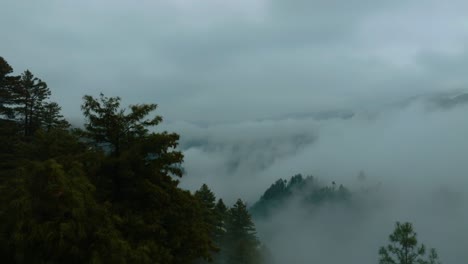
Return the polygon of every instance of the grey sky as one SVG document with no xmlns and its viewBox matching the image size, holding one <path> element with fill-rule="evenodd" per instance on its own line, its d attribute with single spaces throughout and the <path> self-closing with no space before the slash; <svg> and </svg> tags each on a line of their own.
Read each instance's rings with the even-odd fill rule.
<svg viewBox="0 0 468 264">
<path fill-rule="evenodd" d="M 157 102 L 165 119 L 215 122 L 220 121 L 236 121 L 280 115 L 286 113 L 341 108 L 437 90 L 459 88 L 467 84 L 468 78 L 461 69 L 466 67 L 466 52 L 468 40 L 468 19 L 464 12 L 468 7 L 467 1 L 371 1 L 367 0 L 347 1 L 282 1 L 278 0 L 226 1 L 165 0 L 153 1 L 43 1 L 5 0 L 0 3 L 0 27 L 3 37 L 0 46 L 2 54 L 18 72 L 28 68 L 47 82 L 53 91 L 55 99 L 61 103 L 67 116 L 71 118 L 79 117 L 79 107 L 82 95 L 87 93 L 96 94 L 101 91 L 109 95 L 120 95 L 128 102 Z"/>
<path fill-rule="evenodd" d="M 274 180 L 299 173 L 314 174 L 325 182 L 336 181 L 356 189 L 355 179 L 359 170 L 365 170 L 371 184 L 383 183 L 385 190 L 372 198 L 383 203 L 367 211 L 368 215 L 351 215 L 352 222 L 332 208 L 308 222 L 299 208 L 291 207 L 261 226 L 260 235 L 267 235 L 268 227 L 278 232 L 269 245 L 283 259 L 295 259 L 296 263 L 341 263 L 339 254 L 328 260 L 317 255 L 321 252 L 332 254 L 330 247 L 340 240 L 339 248 L 350 255 L 351 263 L 376 263 L 376 242 L 383 243 L 395 220 L 412 220 L 430 245 L 438 247 L 445 263 L 460 263 L 459 258 L 466 259 L 468 208 L 466 186 L 468 147 L 467 105 L 447 109 L 430 107 L 431 95 L 468 89 L 468 0 L 416 0 L 412 1 L 330 0 L 157 0 L 151 1 L 97 0 L 0 0 L 0 53 L 14 68 L 17 74 L 27 68 L 50 85 L 55 100 L 62 105 L 65 115 L 72 120 L 82 120 L 80 112 L 81 97 L 85 94 L 119 96 L 127 103 L 158 103 L 160 113 L 166 120 L 164 128 L 181 134 L 181 147 L 184 151 L 186 175 L 180 185 L 193 191 L 205 182 L 221 197 L 230 203 L 240 196 L 252 204 Z M 355 115 L 350 119 L 336 118 L 319 120 L 311 113 L 350 109 Z M 442 189 L 449 193 L 459 193 L 459 207 L 452 208 L 441 199 L 434 202 L 434 193 Z M 285 239 L 300 247 L 283 247 Z M 311 223 L 323 226 L 323 231 L 317 231 Z M 440 239 L 453 240 L 452 245 Z M 434 211 L 443 212 L 433 218 Z M 354 231 L 341 233 L 332 230 Z"/>
</svg>

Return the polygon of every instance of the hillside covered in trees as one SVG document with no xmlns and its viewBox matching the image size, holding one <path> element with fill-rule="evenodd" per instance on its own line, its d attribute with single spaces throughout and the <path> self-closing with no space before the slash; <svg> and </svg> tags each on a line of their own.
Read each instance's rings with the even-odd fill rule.
<svg viewBox="0 0 468 264">
<path fill-rule="evenodd" d="M 73 127 L 62 115 L 60 105 L 50 100 L 51 92 L 46 83 L 27 70 L 20 75 L 15 75 L 11 66 L 0 56 L 0 194 L 0 257 L 3 263 L 186 263 L 267 264 L 276 263 L 266 241 L 260 241 L 254 219 L 265 220 L 293 200 L 311 210 L 323 204 L 334 203 L 351 206 L 353 193 L 342 185 L 325 186 L 311 176 L 305 177 L 299 174 L 288 180 L 278 179 L 251 208 L 240 198 L 231 206 L 225 204 L 222 198 L 217 198 L 205 183 L 195 193 L 179 188 L 179 181 L 183 174 L 183 153 L 178 150 L 179 134 L 164 131 L 156 133 L 154 129 L 162 121 L 162 117 L 154 114 L 157 104 L 139 104 L 122 107 L 120 97 L 84 95 L 81 107 L 84 118 L 84 128 Z M 422 263 L 433 264 L 438 262 L 437 252 L 431 248 L 427 259 L 425 245 L 419 245 L 411 223 L 398 224 L 390 239 L 391 244 L 379 250 L 381 264 L 399 263 L 403 264 Z"/>
<path fill-rule="evenodd" d="M 334 181 L 331 186 L 326 186 L 322 184 L 312 176 L 308 176 L 304 178 L 300 173 L 287 180 L 279 179 L 266 190 L 259 200 L 252 206 L 251 211 L 255 217 L 264 218 L 268 217 L 271 213 L 285 205 L 293 199 L 299 199 L 301 204 L 306 208 L 314 209 L 312 207 L 320 205 L 324 203 L 350 203 L 351 192 L 341 184 L 337 187 Z"/>
<path fill-rule="evenodd" d="M 0 191 L 0 257 L 3 263 L 191 263 L 221 259 L 227 263 L 261 263 L 260 244 L 255 234 L 255 227 L 243 201 L 239 199 L 232 207 L 226 206 L 220 198 L 217 202 L 213 194 L 205 184 L 195 194 L 178 188 L 179 178 L 183 176 L 182 164 L 184 155 L 177 149 L 179 135 L 167 132 L 157 133 L 151 131 L 163 120 L 153 113 L 157 106 L 153 104 L 132 105 L 127 108 L 120 107 L 120 97 L 107 97 L 102 94 L 98 99 L 88 95 L 83 97 L 82 109 L 85 120 L 84 129 L 72 128 L 60 113 L 60 106 L 50 100 L 51 92 L 46 83 L 27 70 L 19 76 L 14 75 L 11 66 L 0 56 Z"/>
</svg>

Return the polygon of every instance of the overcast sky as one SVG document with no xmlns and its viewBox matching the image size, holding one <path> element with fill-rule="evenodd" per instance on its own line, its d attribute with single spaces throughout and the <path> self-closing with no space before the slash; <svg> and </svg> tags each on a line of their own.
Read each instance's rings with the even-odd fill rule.
<svg viewBox="0 0 468 264">
<path fill-rule="evenodd" d="M 466 87 L 468 80 L 466 72 L 468 53 L 468 2 L 463 0 L 385 1 L 355 0 L 351 1 L 279 0 L 156 0 L 152 1 L 94 0 L 51 0 L 45 1 L 1 0 L 0 7 L 1 54 L 19 73 L 27 68 L 48 83 L 56 100 L 62 105 L 65 113 L 71 119 L 80 118 L 79 107 L 83 94 L 97 94 L 101 91 L 110 96 L 119 95 L 128 103 L 146 102 L 160 104 L 160 112 L 168 120 L 180 120 L 214 122 L 239 121 L 276 116 L 289 113 L 352 107 L 368 104 L 376 104 L 422 93 Z"/>
<path fill-rule="evenodd" d="M 259 226 L 260 235 L 265 236 L 269 227 L 279 234 L 270 238 L 271 248 L 279 259 L 291 259 L 298 263 L 343 263 L 339 259 L 349 255 L 332 253 L 337 240 L 345 241 L 337 248 L 350 254 L 350 263 L 376 263 L 378 243 L 383 243 L 395 220 L 413 221 L 430 244 L 436 246 L 447 263 L 456 263 L 468 258 L 466 251 L 468 211 L 467 174 L 468 140 L 467 104 L 454 107 L 428 107 L 431 95 L 468 89 L 468 0 L 395 0 L 391 1 L 355 0 L 156 0 L 148 1 L 98 0 L 0 0 L 0 53 L 18 73 L 28 69 L 48 83 L 56 100 L 69 120 L 82 122 L 80 107 L 82 95 L 104 93 L 108 96 L 121 96 L 125 103 L 157 103 L 167 129 L 181 134 L 181 148 L 184 152 L 186 173 L 180 186 L 194 191 L 204 182 L 229 203 L 241 197 L 252 205 L 270 184 L 280 178 L 287 178 L 297 173 L 313 174 L 326 183 L 336 181 L 357 190 L 356 176 L 361 169 L 367 173 L 370 184 L 382 184 L 385 190 L 369 200 L 386 201 L 369 212 L 365 219 L 342 216 L 343 212 L 325 211 L 310 221 L 305 219 L 300 208 L 287 208 L 268 225 Z M 315 111 L 351 110 L 352 118 L 318 119 Z M 321 258 L 323 252 L 329 252 L 334 258 Z M 286 239 L 293 247 L 282 247 Z M 433 196 L 442 190 L 442 198 Z"/>
</svg>

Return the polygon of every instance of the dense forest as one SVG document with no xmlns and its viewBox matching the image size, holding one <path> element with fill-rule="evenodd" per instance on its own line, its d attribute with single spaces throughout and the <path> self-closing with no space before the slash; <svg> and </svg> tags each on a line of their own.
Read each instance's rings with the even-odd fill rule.
<svg viewBox="0 0 468 264">
<path fill-rule="evenodd" d="M 353 192 L 342 185 L 323 186 L 313 177 L 294 176 L 288 180 L 278 179 L 251 208 L 240 198 L 232 205 L 226 205 L 222 198 L 217 198 L 206 184 L 194 192 L 179 188 L 179 180 L 183 175 L 183 153 L 178 150 L 179 135 L 171 132 L 155 132 L 155 127 L 162 122 L 162 117 L 154 114 L 157 104 L 139 104 L 122 107 L 120 97 L 84 95 L 81 107 L 84 119 L 82 128 L 71 126 L 61 113 L 61 105 L 50 100 L 52 93 L 46 83 L 27 70 L 16 76 L 7 61 L 0 57 L 0 194 L 0 257 L 3 263 L 223 263 L 231 264 L 250 263 L 275 263 L 266 241 L 261 242 L 256 232 L 255 219 L 266 218 L 289 200 L 299 197 L 302 203 L 315 206 L 325 203 L 338 203 L 352 205 Z M 418 243 L 412 224 L 397 222 L 388 245 L 376 252 L 381 264 L 439 263 L 436 251 Z"/>
</svg>

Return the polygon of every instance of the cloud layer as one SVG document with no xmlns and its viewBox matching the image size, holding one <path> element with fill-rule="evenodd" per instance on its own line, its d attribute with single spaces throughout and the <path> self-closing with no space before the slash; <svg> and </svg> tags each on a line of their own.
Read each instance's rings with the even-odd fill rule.
<svg viewBox="0 0 468 264">
<path fill-rule="evenodd" d="M 43 3 L 7 0 L 0 4 L 0 27 L 6 36 L 0 44 L 2 55 L 19 71 L 29 68 L 48 83 L 53 90 L 55 99 L 63 105 L 66 115 L 78 119 L 80 100 L 83 94 L 97 94 L 102 91 L 109 95 L 120 95 L 129 102 L 154 102 L 160 104 L 162 113 L 167 119 L 214 122 L 225 121 L 244 121 L 296 112 L 353 107 L 365 104 L 377 104 L 386 99 L 463 87 L 468 81 L 462 69 L 466 68 L 467 20 L 463 11 L 468 7 L 466 1 L 451 1 L 450 5 L 437 1 L 396 1 L 381 3 L 365 0 L 349 2 L 335 1 L 295 1 L 287 2 L 276 0 L 230 1 L 141 1 L 137 4 L 129 1 L 50 1 Z"/>
<path fill-rule="evenodd" d="M 378 248 L 386 243 L 396 221 L 412 221 L 421 241 L 438 249 L 444 263 L 459 263 L 460 259 L 468 258 L 464 246 L 468 238 L 465 224 L 468 220 L 467 163 L 468 150 L 466 114 L 468 106 L 464 104 L 448 108 L 434 105 L 434 100 L 424 97 L 373 112 L 357 112 L 352 118 L 310 119 L 285 119 L 200 127 L 188 124 L 170 124 L 169 129 L 180 131 L 186 136 L 181 145 L 185 150 L 187 175 L 182 181 L 182 186 L 194 190 L 200 187 L 202 183 L 209 183 L 218 196 L 225 198 L 230 204 L 238 197 L 244 198 L 251 206 L 273 182 L 280 178 L 287 178 L 297 173 L 311 174 L 327 185 L 334 181 L 349 187 L 355 194 L 354 199 L 356 206 L 351 208 L 329 205 L 318 208 L 312 212 L 295 202 L 281 208 L 270 218 L 256 222 L 262 239 L 270 248 L 279 263 L 376 263 Z M 360 171 L 365 171 L 366 179 L 358 178 Z"/>
<path fill-rule="evenodd" d="M 412 220 L 424 241 L 440 250 L 444 263 L 457 263 L 468 258 L 464 245 L 468 239 L 465 225 L 468 221 L 466 200 L 468 143 L 467 107 L 462 104 L 455 107 L 440 107 L 429 102 L 431 97 L 466 89 L 468 85 L 468 34 L 467 1 L 453 0 L 449 4 L 438 0 L 388 1 L 249 0 L 227 1 L 164 0 L 152 1 L 102 0 L 64 1 L 3 0 L 0 4 L 0 53 L 19 73 L 27 68 L 48 83 L 67 117 L 73 121 L 82 119 L 79 108 L 83 94 L 121 96 L 125 103 L 158 103 L 165 119 L 164 128 L 182 134 L 181 147 L 184 151 L 186 175 L 181 182 L 182 187 L 193 190 L 207 182 L 219 197 L 231 202 L 240 196 L 252 204 L 273 181 L 299 173 L 314 174 L 325 182 L 337 181 L 358 190 L 362 187 L 355 179 L 359 171 L 365 170 L 370 187 L 381 183 L 382 191 L 362 198 L 363 214 L 341 208 L 324 208 L 315 215 L 305 215 L 295 203 L 265 223 L 259 223 L 259 230 L 281 263 L 345 263 L 375 263 L 378 246 L 384 243 L 396 220 Z"/>
</svg>

